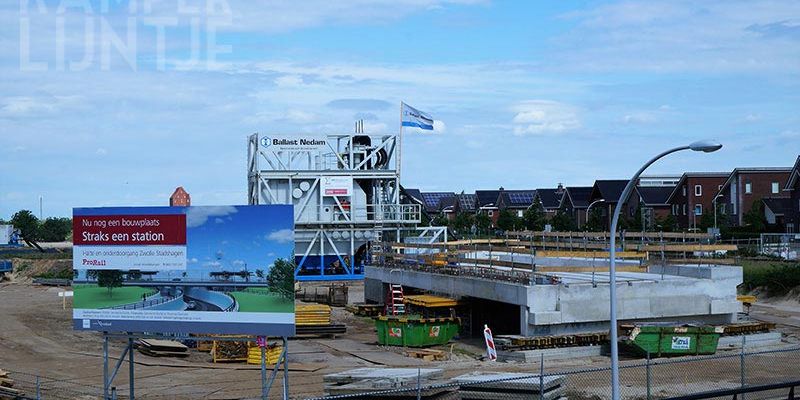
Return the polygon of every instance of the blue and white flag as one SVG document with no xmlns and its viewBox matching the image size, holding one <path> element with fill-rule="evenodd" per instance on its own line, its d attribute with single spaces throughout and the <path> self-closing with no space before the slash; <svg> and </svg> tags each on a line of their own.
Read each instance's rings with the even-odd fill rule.
<svg viewBox="0 0 800 400">
<path fill-rule="evenodd" d="M 405 127 L 416 127 L 425 130 L 433 130 L 433 118 L 427 113 L 420 111 L 404 103 L 401 103 L 401 125 Z"/>
</svg>

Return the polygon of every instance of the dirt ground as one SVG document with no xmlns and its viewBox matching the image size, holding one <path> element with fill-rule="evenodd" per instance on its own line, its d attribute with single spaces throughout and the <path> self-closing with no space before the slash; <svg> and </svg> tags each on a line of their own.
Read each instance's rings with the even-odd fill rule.
<svg viewBox="0 0 800 400">
<path fill-rule="evenodd" d="M 58 295 L 61 289 L 33 285 L 24 281 L 0 283 L 0 369 L 10 370 L 23 389 L 32 390 L 36 374 L 48 377 L 42 387 L 49 388 L 56 398 L 81 398 L 80 394 L 99 393 L 102 380 L 102 337 L 96 333 L 75 332 L 72 328 L 70 300 L 62 309 L 62 299 Z M 292 339 L 289 345 L 290 375 L 290 394 L 293 399 L 323 395 L 323 375 L 359 367 L 427 367 L 444 368 L 446 378 L 474 371 L 538 372 L 539 364 L 493 363 L 479 360 L 484 351 L 481 340 L 459 341 L 452 346 L 452 355 L 449 361 L 435 362 L 423 361 L 405 356 L 400 348 L 377 346 L 372 320 L 355 316 L 337 306 L 332 313 L 333 322 L 347 324 L 349 333 L 336 338 Z M 260 367 L 241 364 L 212 364 L 209 355 L 192 350 L 191 356 L 185 359 L 157 358 L 135 353 L 136 393 L 138 398 L 203 399 L 233 399 L 258 397 L 260 390 Z M 674 380 L 701 385 L 734 385 L 739 372 L 730 370 L 739 362 L 732 359 L 709 366 L 688 364 L 662 372 L 665 385 L 675 385 L 669 378 L 674 373 Z M 756 318 L 777 323 L 789 342 L 800 343 L 800 302 L 756 303 L 751 314 Z M 800 351 L 788 355 L 780 354 L 773 359 L 761 361 L 771 367 L 757 368 L 748 376 L 753 379 L 792 376 L 797 379 Z M 607 357 L 590 357 L 579 359 L 546 362 L 548 372 L 608 366 Z M 601 394 L 607 381 L 605 373 L 583 375 L 573 384 L 593 388 Z M 120 399 L 127 393 L 128 372 L 126 361 L 114 382 L 120 389 Z M 363 300 L 363 283 L 350 283 L 350 302 Z M 121 354 L 124 344 L 123 340 L 111 340 L 109 353 L 116 358 Z M 627 390 L 642 391 L 642 377 L 631 375 Z M 271 394 L 279 398 L 280 386 L 279 381 Z M 451 346 L 443 346 L 444 350 L 451 352 Z"/>
</svg>

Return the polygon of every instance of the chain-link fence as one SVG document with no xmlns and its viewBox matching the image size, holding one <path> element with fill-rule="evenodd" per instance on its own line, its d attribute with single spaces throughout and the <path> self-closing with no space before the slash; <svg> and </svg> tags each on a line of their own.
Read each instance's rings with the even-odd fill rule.
<svg viewBox="0 0 800 400">
<path fill-rule="evenodd" d="M 744 386 L 777 383 L 800 379 L 800 346 L 787 349 L 747 352 L 736 352 L 707 356 L 629 360 L 620 365 L 620 399 L 639 400 L 661 399 L 722 389 L 738 388 Z M 355 399 L 361 400 L 390 398 L 399 399 L 495 399 L 499 400 L 534 399 L 550 400 L 565 397 L 569 399 L 611 399 L 611 367 L 561 370 L 557 368 L 549 368 L 545 359 L 543 363 L 530 363 L 531 373 L 493 373 L 471 374 L 454 378 L 447 383 L 439 384 L 426 382 L 421 375 L 417 382 L 397 382 L 399 387 L 389 388 L 391 378 L 373 381 L 377 387 L 383 386 L 385 390 L 377 391 L 362 390 L 370 386 L 370 382 L 353 383 L 340 387 L 328 386 L 325 393 L 352 393 L 311 398 L 315 400 Z M 746 395 L 748 400 L 775 397 L 781 393 L 761 392 Z"/>
<path fill-rule="evenodd" d="M 479 399 L 514 400 L 520 399 L 551 400 L 559 398 L 596 400 L 611 398 L 611 371 L 609 367 L 562 369 L 556 362 L 545 360 L 527 364 L 527 371 L 522 373 L 472 372 L 452 377 L 452 370 L 444 367 L 440 374 L 433 377 L 422 372 L 438 368 L 435 364 L 400 378 L 387 373 L 379 378 L 345 383 L 322 382 L 324 389 L 319 389 L 321 385 L 290 379 L 289 393 L 292 399 L 334 400 L 339 399 L 426 399 L 430 400 Z M 622 400 L 655 400 L 722 389 L 732 389 L 747 386 L 780 383 L 800 379 L 800 346 L 792 348 L 742 352 L 731 351 L 715 355 L 672 358 L 647 358 L 623 361 L 620 366 L 620 395 Z M 102 399 L 102 386 L 84 384 L 84 379 L 59 379 L 6 369 L 20 395 L 19 399 Z M 213 391 L 221 398 L 260 398 L 260 387 L 257 377 L 253 376 L 237 382 L 226 379 L 227 384 L 238 388 L 235 392 L 223 393 L 219 390 Z M 177 394 L 165 386 L 156 393 L 152 391 L 136 395 L 138 399 L 159 398 L 204 398 L 203 382 L 176 382 L 174 386 L 198 385 L 196 395 L 188 397 Z M 770 392 L 749 393 L 746 400 L 756 400 L 786 396 L 786 390 L 777 390 Z M 281 386 L 279 381 L 270 393 L 269 399 L 281 398 Z M 120 399 L 128 398 L 127 388 L 123 386 L 115 396 Z M 324 381 L 323 375 L 316 375 L 313 380 Z M 456 368 L 462 373 L 468 371 L 463 368 Z"/>
</svg>

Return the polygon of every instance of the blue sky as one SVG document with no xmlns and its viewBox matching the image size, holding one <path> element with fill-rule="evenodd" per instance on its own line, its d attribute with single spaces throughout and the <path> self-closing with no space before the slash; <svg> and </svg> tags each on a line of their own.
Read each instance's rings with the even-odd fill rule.
<svg viewBox="0 0 800 400">
<path fill-rule="evenodd" d="M 800 3 L 793 1 L 523 1 L 437 0 L 266 2 L 211 0 L 207 2 L 118 0 L 57 2 L 32 0 L 0 2 L 0 200 L 0 217 L 6 218 L 20 208 L 38 210 L 39 195 L 44 196 L 44 215 L 69 215 L 72 206 L 163 205 L 175 187 L 183 184 L 196 204 L 246 204 L 245 141 L 249 133 L 350 133 L 355 118 L 364 118 L 367 132 L 379 134 L 398 131 L 398 103 L 404 101 L 435 116 L 437 131 L 427 134 L 409 132 L 404 139 L 402 184 L 428 191 L 552 187 L 561 182 L 567 185 L 589 185 L 596 179 L 626 178 L 650 155 L 667 147 L 713 137 L 726 144 L 724 150 L 711 155 L 678 154 L 652 167 L 651 173 L 679 174 L 689 170 L 725 171 L 740 166 L 791 166 L 800 150 Z"/>
</svg>

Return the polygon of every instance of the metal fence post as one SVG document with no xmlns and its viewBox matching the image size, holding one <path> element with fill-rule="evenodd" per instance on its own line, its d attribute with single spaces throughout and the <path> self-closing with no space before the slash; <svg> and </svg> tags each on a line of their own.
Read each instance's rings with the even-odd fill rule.
<svg viewBox="0 0 800 400">
<path fill-rule="evenodd" d="M 265 400 L 267 399 L 267 387 L 266 383 L 267 379 L 266 376 L 266 351 L 265 346 L 261 346 L 260 350 L 261 352 L 261 371 L 262 393 L 262 399 Z"/>
<path fill-rule="evenodd" d="M 39 400 L 41 399 L 40 386 L 40 378 L 37 374 L 36 379 L 36 399 Z"/>
<path fill-rule="evenodd" d="M 116 387 L 112 387 L 111 390 L 111 400 L 117 400 L 117 394 Z"/>
<path fill-rule="evenodd" d="M 651 359 L 649 350 L 646 354 L 646 384 L 647 396 L 647 400 L 651 400 Z"/>
<path fill-rule="evenodd" d="M 745 353 L 746 339 L 746 335 L 742 334 L 742 340 L 740 356 L 740 369 L 741 387 L 744 388 L 746 380 L 745 369 Z M 741 399 L 744 400 L 745 398 L 745 393 L 741 393 Z"/>
<path fill-rule="evenodd" d="M 544 354 L 540 352 L 540 364 L 539 385 L 539 398 L 540 400 L 544 400 L 544 382 L 543 378 L 544 372 Z"/>
<path fill-rule="evenodd" d="M 422 369 L 418 368 L 417 387 L 417 400 L 421 400 L 421 370 Z"/>
</svg>

